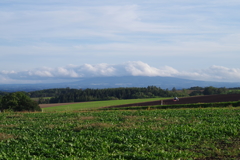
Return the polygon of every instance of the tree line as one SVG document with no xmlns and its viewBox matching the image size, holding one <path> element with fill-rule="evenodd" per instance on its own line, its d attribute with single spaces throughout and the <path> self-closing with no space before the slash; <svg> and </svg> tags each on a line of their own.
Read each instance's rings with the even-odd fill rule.
<svg viewBox="0 0 240 160">
<path fill-rule="evenodd" d="M 184 97 L 182 96 L 187 96 L 189 95 L 184 92 L 180 92 L 174 88 L 171 90 L 165 89 L 165 90 L 155 86 L 149 86 L 147 87 L 138 88 L 136 87 L 122 88 L 118 88 L 96 89 L 89 89 L 91 88 L 83 89 L 72 89 L 68 88 L 62 89 L 53 89 L 38 91 L 31 92 L 29 93 L 30 97 L 40 97 L 39 99 L 39 103 L 55 103 L 74 102 L 95 101 L 104 100 L 108 100 L 129 99 L 147 98 L 160 97 L 166 97 L 179 96 Z M 52 96 L 52 98 L 46 99 L 47 98 L 43 98 L 47 96 Z"/>
<path fill-rule="evenodd" d="M 223 94 L 227 94 L 229 89 L 225 88 L 219 88 L 211 87 L 213 86 L 202 88 L 204 87 L 198 87 L 198 86 L 187 89 L 177 90 L 174 86 L 171 90 L 165 89 L 161 89 L 160 87 L 152 86 L 147 86 L 149 87 L 136 88 L 138 87 L 124 88 L 118 88 L 96 89 L 72 89 L 68 88 L 54 89 L 45 90 L 32 92 L 29 93 L 31 97 L 40 97 L 39 99 L 39 103 L 55 103 L 76 102 L 93 101 L 108 100 L 131 99 L 145 98 L 166 97 L 176 97 L 193 96 L 202 95 Z M 53 97 L 48 99 L 44 98 L 45 96 Z"/>
<path fill-rule="evenodd" d="M 149 86 L 145 88 L 118 88 L 98 89 L 88 89 L 90 88 L 83 90 L 73 90 L 69 89 L 67 93 L 61 94 L 50 99 L 50 103 L 56 103 L 73 102 L 94 101 L 105 100 L 109 100 L 130 99 L 144 98 L 163 97 L 169 97 L 179 95 L 177 92 L 169 92 L 168 90 L 164 90 L 160 88 L 153 86 Z"/>
<path fill-rule="evenodd" d="M 214 87 L 210 86 L 211 87 L 204 87 L 206 88 L 198 87 L 192 87 L 189 89 L 194 90 L 188 95 L 190 96 L 203 95 L 207 95 L 222 94 L 227 94 L 229 93 L 229 89 L 225 88 L 226 87 L 218 88 Z"/>
</svg>

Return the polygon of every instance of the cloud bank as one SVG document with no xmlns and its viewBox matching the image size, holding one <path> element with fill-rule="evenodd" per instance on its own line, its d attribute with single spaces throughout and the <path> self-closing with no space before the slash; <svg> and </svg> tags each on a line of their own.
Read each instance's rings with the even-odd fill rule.
<svg viewBox="0 0 240 160">
<path fill-rule="evenodd" d="M 97 77 L 126 76 L 148 76 L 152 77 L 156 76 L 169 77 L 174 77 L 187 79 L 208 81 L 229 82 L 239 82 L 240 78 L 240 68 L 230 68 L 219 66 L 214 65 L 208 68 L 189 71 L 180 71 L 174 68 L 169 66 L 165 66 L 158 68 L 149 65 L 149 64 L 139 61 L 131 61 L 120 64 L 108 64 L 104 63 L 100 64 L 93 64 L 73 65 L 69 65 L 62 67 L 53 68 L 45 67 L 39 68 L 32 70 L 18 71 L 5 71 L 7 70 L 0 71 L 0 83 L 4 84 L 19 83 L 41 83 L 54 82 L 73 81 L 78 80 L 84 77 Z"/>
</svg>

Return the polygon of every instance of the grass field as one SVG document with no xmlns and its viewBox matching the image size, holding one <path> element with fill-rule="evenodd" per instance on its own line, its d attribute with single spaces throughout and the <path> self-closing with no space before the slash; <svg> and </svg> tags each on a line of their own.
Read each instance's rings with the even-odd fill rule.
<svg viewBox="0 0 240 160">
<path fill-rule="evenodd" d="M 58 111 L 56 112 L 63 111 L 71 111 L 85 109 L 91 109 L 103 107 L 110 106 L 126 104 L 135 103 L 145 102 L 149 101 L 153 101 L 167 99 L 169 98 L 151 98 L 149 99 L 135 99 L 121 100 L 117 100 L 99 101 L 88 102 L 82 103 L 78 103 L 63 105 L 59 104 L 59 106 L 50 107 L 46 108 L 42 108 L 43 110 L 43 112 L 51 112 Z"/>
<path fill-rule="evenodd" d="M 96 160 L 109 159 L 166 159 L 240 159 L 240 107 L 229 107 L 227 108 L 186 109 L 147 110 L 121 111 L 89 111 L 56 113 L 0 113 L 0 159 L 92 159 Z"/>
<path fill-rule="evenodd" d="M 229 93 L 234 92 L 240 92 L 240 89 L 231 89 L 233 90 L 228 90 Z"/>
</svg>

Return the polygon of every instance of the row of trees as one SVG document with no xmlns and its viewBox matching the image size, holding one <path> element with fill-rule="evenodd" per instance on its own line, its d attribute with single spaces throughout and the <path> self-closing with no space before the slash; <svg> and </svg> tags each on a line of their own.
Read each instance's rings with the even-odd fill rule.
<svg viewBox="0 0 240 160">
<path fill-rule="evenodd" d="M 177 90 L 175 87 L 171 90 L 165 89 L 165 90 L 155 86 L 147 86 L 149 87 L 137 88 L 120 88 L 98 89 L 87 89 L 83 90 L 71 89 L 68 88 L 64 90 L 64 89 L 59 90 L 57 95 L 55 95 L 55 97 L 50 99 L 46 99 L 40 98 L 40 103 L 54 103 L 75 102 L 89 101 L 106 100 L 127 99 L 147 98 L 162 97 L 179 97 L 190 96 L 203 95 L 224 94 L 228 94 L 229 90 L 226 88 L 219 88 L 211 87 L 213 86 L 202 88 L 204 87 L 192 87 L 188 89 Z M 230 93 L 234 93 L 236 92 L 232 92 Z"/>
<path fill-rule="evenodd" d="M 16 93 L 11 93 L 0 97 L 0 110 L 1 112 L 5 110 L 18 111 L 41 111 L 41 109 L 38 104 L 37 102 L 33 101 L 30 97 L 25 94 L 27 93 L 21 92 L 14 92 Z"/>
<path fill-rule="evenodd" d="M 183 92 L 179 92 L 175 89 L 174 88 L 170 91 L 167 89 L 165 90 L 155 86 L 147 86 L 149 87 L 141 88 L 133 88 L 135 87 L 129 88 L 119 88 L 99 89 L 89 89 L 81 90 L 69 89 L 67 93 L 62 94 L 58 95 L 53 98 L 51 98 L 49 102 L 52 103 L 76 102 L 90 101 L 105 100 L 129 99 L 145 98 L 162 97 L 184 96 L 188 96 L 188 94 Z"/>
<path fill-rule="evenodd" d="M 47 97 L 53 97 L 57 96 L 61 94 L 65 94 L 71 92 L 79 90 L 77 89 L 71 89 L 68 87 L 66 88 L 59 88 L 47 89 L 35 91 L 29 92 L 28 93 L 31 98 Z"/>
<path fill-rule="evenodd" d="M 211 86 L 209 87 L 204 87 L 206 88 L 198 87 L 193 87 L 189 89 L 194 89 L 194 91 L 193 91 L 189 94 L 190 96 L 203 95 L 207 95 L 222 94 L 228 94 L 229 92 L 230 91 L 226 88 L 225 87 L 221 88 L 216 88 Z"/>
</svg>

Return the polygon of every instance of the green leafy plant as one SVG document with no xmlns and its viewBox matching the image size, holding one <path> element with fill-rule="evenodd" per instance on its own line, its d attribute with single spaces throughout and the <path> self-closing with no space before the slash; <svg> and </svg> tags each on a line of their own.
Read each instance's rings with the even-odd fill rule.
<svg viewBox="0 0 240 160">
<path fill-rule="evenodd" d="M 240 107 L 210 108 L 182 109 L 174 109 L 152 110 L 152 106 L 150 110 L 130 110 L 126 111 L 104 110 L 56 113 L 1 113 L 0 118 L 1 122 L 0 127 L 0 132 L 3 138 L 0 141 L 0 159 L 238 159 L 240 146 L 239 142 L 240 118 L 239 120 L 240 111 Z"/>
</svg>

